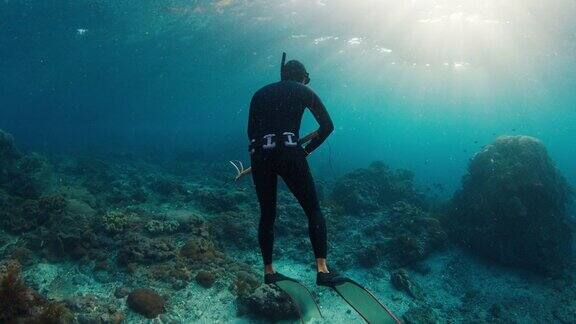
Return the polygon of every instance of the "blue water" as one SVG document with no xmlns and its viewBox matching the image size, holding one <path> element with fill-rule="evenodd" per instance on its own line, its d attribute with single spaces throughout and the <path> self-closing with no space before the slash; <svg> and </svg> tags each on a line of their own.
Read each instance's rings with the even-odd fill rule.
<svg viewBox="0 0 576 324">
<path fill-rule="evenodd" d="M 151 0 L 129 1 L 99 0 L 5 0 L 0 2 L 0 129 L 12 134 L 22 151 L 34 151 L 50 156 L 65 154 L 72 156 L 96 155 L 101 158 L 124 152 L 167 159 L 181 152 L 192 152 L 194 159 L 224 167 L 229 159 L 238 159 L 248 163 L 246 127 L 251 94 L 264 85 L 278 80 L 281 55 L 285 50 L 289 59 L 300 59 L 310 71 L 311 86 L 323 100 L 334 122 L 335 132 L 310 158 L 314 176 L 330 184 L 347 172 L 380 159 L 393 168 L 413 170 L 417 186 L 446 201 L 460 186 L 470 158 L 501 135 L 527 135 L 541 139 L 560 171 L 571 184 L 576 184 L 576 75 L 576 1 L 514 0 L 507 1 L 437 0 L 416 1 L 370 0 L 308 0 L 251 1 Z M 305 116 L 303 134 L 317 127 L 310 113 Z"/>
<path fill-rule="evenodd" d="M 311 72 L 312 86 L 324 100 L 338 129 L 330 139 L 335 170 L 345 170 L 379 158 L 395 166 L 412 169 L 426 182 L 440 182 L 454 190 L 471 154 L 501 134 L 525 134 L 542 138 L 565 175 L 573 181 L 576 176 L 571 165 L 575 155 L 573 139 L 576 116 L 573 107 L 575 29 L 571 14 L 576 11 L 574 2 L 514 1 L 503 4 L 493 1 L 478 4 L 472 1 L 429 1 L 404 3 L 393 1 L 364 1 L 353 5 L 346 1 L 280 1 L 276 2 L 210 1 L 131 2 L 97 1 L 3 1 L 0 14 L 1 92 L 0 126 L 31 146 L 55 148 L 116 145 L 134 147 L 147 145 L 184 147 L 197 146 L 242 152 L 249 99 L 255 89 L 277 79 L 281 51 L 304 62 Z M 312 161 L 316 166 L 326 161 L 328 153 L 325 147 Z M 230 158 L 246 158 L 246 154 L 229 154 Z"/>
</svg>

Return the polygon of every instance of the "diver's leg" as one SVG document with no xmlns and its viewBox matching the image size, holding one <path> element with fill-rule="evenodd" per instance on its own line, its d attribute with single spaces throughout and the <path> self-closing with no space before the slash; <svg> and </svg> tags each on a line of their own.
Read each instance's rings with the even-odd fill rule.
<svg viewBox="0 0 576 324">
<path fill-rule="evenodd" d="M 280 174 L 288 187 L 294 195 L 302 207 L 308 219 L 308 225 L 309 235 L 313 248 L 317 266 L 319 272 L 329 272 L 326 265 L 327 247 L 327 240 L 326 225 L 324 217 L 321 211 L 314 182 L 307 162 L 303 154 L 296 153 L 291 158 L 286 159 Z"/>
<path fill-rule="evenodd" d="M 272 264 L 272 260 L 274 237 L 274 224 L 276 216 L 277 181 L 277 176 L 269 162 L 271 161 L 260 161 L 256 162 L 254 158 L 252 164 L 253 167 L 252 176 L 260 206 L 260 218 L 258 230 L 258 239 L 262 256 L 264 261 L 265 273 L 275 273 Z"/>
</svg>

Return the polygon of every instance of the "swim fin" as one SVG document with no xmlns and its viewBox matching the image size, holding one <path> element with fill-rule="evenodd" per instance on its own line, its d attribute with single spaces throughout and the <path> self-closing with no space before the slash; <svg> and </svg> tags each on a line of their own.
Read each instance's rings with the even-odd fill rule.
<svg viewBox="0 0 576 324">
<path fill-rule="evenodd" d="M 308 288 L 298 281 L 294 279 L 275 272 L 274 274 L 265 276 L 265 283 L 272 284 L 276 286 L 290 296 L 295 305 L 300 316 L 301 323 L 307 323 L 315 319 L 317 320 L 322 319 L 322 316 L 318 305 L 312 296 Z"/>
<path fill-rule="evenodd" d="M 321 285 L 329 286 L 333 289 L 365 320 L 370 324 L 401 324 L 400 320 L 368 290 L 356 282 L 350 279 L 336 275 L 325 278 L 320 278 L 321 273 L 319 277 Z"/>
</svg>

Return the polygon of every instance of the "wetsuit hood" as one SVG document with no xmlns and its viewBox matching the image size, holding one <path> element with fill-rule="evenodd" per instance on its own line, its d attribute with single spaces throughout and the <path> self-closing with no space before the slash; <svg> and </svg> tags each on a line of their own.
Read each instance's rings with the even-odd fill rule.
<svg viewBox="0 0 576 324">
<path fill-rule="evenodd" d="M 286 57 L 286 53 L 283 53 L 282 61 L 281 74 L 281 80 L 284 81 L 288 80 L 292 81 L 301 82 L 304 80 L 304 84 L 308 84 L 310 81 L 309 74 L 306 69 L 304 65 L 299 61 L 295 60 L 291 60 L 285 63 Z"/>
</svg>

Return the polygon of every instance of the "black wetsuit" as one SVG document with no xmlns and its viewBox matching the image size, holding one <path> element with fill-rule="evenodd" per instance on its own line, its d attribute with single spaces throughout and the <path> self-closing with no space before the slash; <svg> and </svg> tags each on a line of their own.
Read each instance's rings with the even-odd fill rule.
<svg viewBox="0 0 576 324">
<path fill-rule="evenodd" d="M 304 210 L 308 220 L 309 235 L 316 258 L 326 258 L 327 250 L 326 227 L 324 218 L 321 212 L 313 179 L 305 156 L 319 146 L 333 130 L 333 124 L 320 98 L 308 87 L 300 83 L 291 81 L 281 81 L 266 86 L 256 92 L 252 99 L 249 112 L 248 135 L 251 143 L 250 147 L 252 170 L 252 175 L 260 205 L 261 213 L 258 232 L 259 242 L 265 266 L 271 264 L 274 238 L 273 226 L 276 217 L 277 175 L 281 176 Z M 305 108 L 309 108 L 320 126 L 317 137 L 308 143 L 304 148 L 297 143 L 302 118 Z"/>
</svg>

